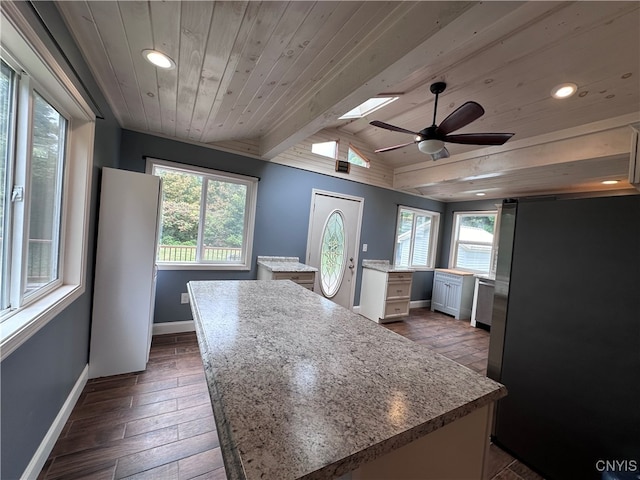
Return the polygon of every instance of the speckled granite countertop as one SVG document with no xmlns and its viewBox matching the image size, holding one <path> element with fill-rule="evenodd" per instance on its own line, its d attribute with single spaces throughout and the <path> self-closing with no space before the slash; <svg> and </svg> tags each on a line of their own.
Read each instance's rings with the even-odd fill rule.
<svg viewBox="0 0 640 480">
<path fill-rule="evenodd" d="M 410 273 L 414 271 L 410 268 L 404 267 L 399 267 L 390 264 L 389 260 L 363 260 L 362 263 L 363 268 L 367 268 L 387 273 L 393 272 L 397 272 L 404 273 L 402 272 Z"/>
<path fill-rule="evenodd" d="M 306 265 L 299 262 L 299 257 L 289 257 L 267 256 L 258 256 L 257 261 L 258 265 L 261 265 L 273 272 L 317 272 L 317 268 Z"/>
<path fill-rule="evenodd" d="M 503 386 L 378 325 L 292 282 L 272 281 L 197 281 L 188 284 L 194 318 L 227 475 L 230 480 L 243 479 L 329 479 L 349 472 L 363 464 L 417 439 L 507 394 Z"/>
</svg>

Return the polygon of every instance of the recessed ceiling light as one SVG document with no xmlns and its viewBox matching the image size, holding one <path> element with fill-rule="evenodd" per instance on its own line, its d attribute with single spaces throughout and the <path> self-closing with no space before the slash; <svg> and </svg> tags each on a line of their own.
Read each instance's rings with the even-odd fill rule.
<svg viewBox="0 0 640 480">
<path fill-rule="evenodd" d="M 145 59 L 154 65 L 159 68 L 166 69 L 172 69 L 176 67 L 175 62 L 171 58 L 164 54 L 155 50 L 148 49 L 141 51 Z"/>
<path fill-rule="evenodd" d="M 483 192 L 479 192 L 475 194 L 477 195 L 475 196 L 484 196 L 487 194 Z"/>
<path fill-rule="evenodd" d="M 607 185 L 613 185 L 619 183 L 619 181 L 617 180 L 606 180 L 601 182 L 601 183 Z"/>
<path fill-rule="evenodd" d="M 576 93 L 578 86 L 574 83 L 565 83 L 558 85 L 552 89 L 551 93 L 552 97 L 558 99 L 562 99 L 567 98 L 571 96 Z"/>
</svg>

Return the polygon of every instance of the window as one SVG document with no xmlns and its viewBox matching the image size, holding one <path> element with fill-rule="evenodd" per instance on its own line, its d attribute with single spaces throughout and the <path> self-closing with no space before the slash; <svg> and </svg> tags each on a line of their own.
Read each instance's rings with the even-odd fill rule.
<svg viewBox="0 0 640 480">
<path fill-rule="evenodd" d="M 338 148 L 338 141 L 328 141 L 330 142 L 312 143 L 312 153 L 335 159 L 337 158 Z"/>
<path fill-rule="evenodd" d="M 435 246 L 437 241 L 440 213 L 432 212 L 408 207 L 400 206 L 398 210 L 394 258 L 395 265 L 419 269 L 425 269 L 434 268 L 435 262 Z"/>
<path fill-rule="evenodd" d="M 455 268 L 481 273 L 491 273 L 496 249 L 495 243 L 497 239 L 494 234 L 496 227 L 497 211 L 481 211 L 476 212 L 455 212 L 454 221 L 450 265 Z"/>
<path fill-rule="evenodd" d="M 250 269 L 251 252 L 257 193 L 257 179 L 157 160 L 149 159 L 147 171 L 162 178 L 162 215 L 157 260 L 161 268 L 184 268 L 241 269 L 246 270 Z"/>
<path fill-rule="evenodd" d="M 351 110 L 338 119 L 344 119 L 361 118 L 391 103 L 400 97 L 375 97 L 369 99 L 355 108 Z"/>
<path fill-rule="evenodd" d="M 370 161 L 363 156 L 353 145 L 349 145 L 348 153 L 347 157 L 347 161 L 352 164 L 363 167 L 368 168 L 370 167 Z"/>
<path fill-rule="evenodd" d="M 345 246 L 346 237 L 344 225 L 344 218 L 342 212 L 338 210 L 334 210 L 328 218 L 324 228 L 321 244 L 320 267 L 320 286 L 323 293 L 327 298 L 331 298 L 336 295 L 342 282 L 344 274 L 347 254 Z"/>
<path fill-rule="evenodd" d="M 88 225 L 95 116 L 71 80 L 66 76 L 16 7 L 7 1 L 1 12 L 0 87 L 0 275 L 0 350 L 4 359 L 62 310 L 81 295 L 85 289 Z"/>
<path fill-rule="evenodd" d="M 2 299 L 2 310 L 15 309 L 42 295 L 59 285 L 61 280 L 60 269 L 61 240 L 62 186 L 66 153 L 66 135 L 68 120 L 40 94 L 34 81 L 26 75 L 20 75 L 3 60 L 1 64 L 0 97 L 2 102 L 0 150 L 3 161 L 0 176 L 3 180 L 2 193 Z"/>
<path fill-rule="evenodd" d="M 9 248 L 11 244 L 7 234 L 11 229 L 9 222 L 10 216 L 10 199 L 7 194 L 11 188 L 10 175 L 12 163 L 12 150 L 13 128 L 15 96 L 15 72 L 2 61 L 0 73 L 0 263 L 0 312 L 9 309 L 9 271 L 10 263 Z"/>
</svg>

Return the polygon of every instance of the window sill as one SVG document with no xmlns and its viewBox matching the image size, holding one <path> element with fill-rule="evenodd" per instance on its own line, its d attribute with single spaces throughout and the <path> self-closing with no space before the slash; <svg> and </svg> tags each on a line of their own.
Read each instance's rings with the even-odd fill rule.
<svg viewBox="0 0 640 480">
<path fill-rule="evenodd" d="M 251 270 L 250 266 L 242 264 L 232 264 L 228 265 L 193 263 L 159 263 L 156 265 L 158 270 L 206 270 L 229 271 L 249 271 Z"/>
<path fill-rule="evenodd" d="M 84 287 L 80 285 L 63 285 L 46 296 L 8 316 L 0 325 L 0 361 L 7 357 L 80 296 L 84 291 Z"/>
</svg>

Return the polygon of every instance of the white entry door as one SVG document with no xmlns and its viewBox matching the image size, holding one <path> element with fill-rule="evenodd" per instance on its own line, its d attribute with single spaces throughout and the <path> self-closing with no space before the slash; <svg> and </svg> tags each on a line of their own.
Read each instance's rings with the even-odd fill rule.
<svg viewBox="0 0 640 480">
<path fill-rule="evenodd" d="M 318 269 L 314 291 L 347 308 L 352 309 L 354 299 L 361 225 L 364 199 L 330 192 L 320 191 L 314 189 L 312 193 L 311 211 L 310 216 L 306 263 Z"/>
</svg>

